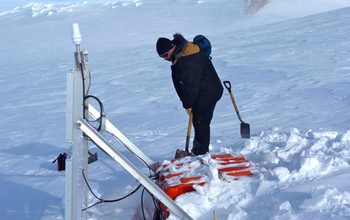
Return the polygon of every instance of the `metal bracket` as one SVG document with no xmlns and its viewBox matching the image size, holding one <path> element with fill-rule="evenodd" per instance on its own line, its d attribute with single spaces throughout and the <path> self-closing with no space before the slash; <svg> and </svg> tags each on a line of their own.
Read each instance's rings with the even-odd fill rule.
<svg viewBox="0 0 350 220">
<path fill-rule="evenodd" d="M 105 152 L 121 165 L 125 170 L 129 173 L 147 189 L 175 215 L 181 219 L 186 220 L 191 220 L 192 218 L 183 210 L 163 191 L 133 164 L 121 153 L 93 127 L 85 120 L 78 120 L 78 127 L 90 138 Z"/>
<path fill-rule="evenodd" d="M 137 147 L 122 133 L 107 119 L 105 119 L 105 121 L 106 131 L 113 135 L 116 139 L 134 154 L 140 161 L 144 163 L 154 172 L 156 172 L 155 163 L 145 154 Z M 94 108 L 90 103 L 89 105 L 89 114 L 95 119 L 96 119 L 101 116 L 100 115 L 99 111 Z"/>
</svg>

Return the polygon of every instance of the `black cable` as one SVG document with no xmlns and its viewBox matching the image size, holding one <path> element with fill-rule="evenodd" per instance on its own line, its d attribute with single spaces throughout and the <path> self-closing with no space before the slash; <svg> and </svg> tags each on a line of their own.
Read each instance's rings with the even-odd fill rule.
<svg viewBox="0 0 350 220">
<path fill-rule="evenodd" d="M 142 191 L 141 198 L 141 209 L 142 211 L 143 219 L 146 220 L 144 210 L 143 201 L 143 197 L 145 189 L 145 187 Z"/>
<path fill-rule="evenodd" d="M 142 211 L 143 219 L 146 220 L 145 213 L 144 214 L 144 209 L 143 200 L 144 192 L 147 191 L 152 198 L 153 203 L 155 208 L 154 217 L 153 215 L 153 220 L 164 220 L 164 213 L 161 209 L 160 205 L 160 201 L 159 201 L 155 198 L 153 194 L 152 194 L 145 188 L 144 188 L 141 195 L 141 207 Z"/>
<path fill-rule="evenodd" d="M 100 107 L 100 115 L 97 119 L 93 120 L 91 120 L 87 119 L 88 122 L 99 122 L 99 127 L 96 129 L 98 132 L 101 131 L 102 127 L 102 121 L 104 109 L 103 103 L 96 97 L 92 95 L 88 95 L 84 97 L 84 104 L 86 99 L 91 98 L 95 99 L 98 103 Z"/>
<path fill-rule="evenodd" d="M 82 62 L 78 63 L 80 64 L 81 74 L 82 80 L 83 94 L 82 92 L 83 96 L 83 118 L 86 119 L 85 110 L 87 106 L 85 104 L 85 95 L 86 97 L 85 90 L 85 84 L 84 80 L 85 80 L 83 67 Z M 77 55 L 80 56 L 80 54 Z"/>
<path fill-rule="evenodd" d="M 85 86 L 84 79 L 85 81 L 83 66 L 81 62 L 80 64 L 81 72 L 82 76 L 83 92 L 83 107 L 84 105 L 83 112 L 83 118 L 87 120 L 89 122 L 99 122 L 99 126 L 98 128 L 94 128 L 99 132 L 100 132 L 102 128 L 102 121 L 104 109 L 103 103 L 95 96 L 91 95 L 88 95 L 88 91 L 90 90 L 91 80 L 91 74 L 89 70 L 89 77 L 90 77 L 88 90 L 87 91 L 85 95 Z M 92 98 L 96 100 L 98 103 L 100 107 L 100 117 L 95 120 L 89 120 L 86 116 L 86 108 L 88 108 L 89 107 L 85 105 L 86 98 L 87 100 L 88 98 Z M 135 156 L 141 160 L 144 164 L 146 164 L 149 169 L 150 169 L 147 164 L 141 157 L 137 155 L 132 152 Z M 85 138 L 90 141 L 92 141 L 88 136 L 84 134 L 84 138 Z M 111 134 L 112 133 L 108 132 L 109 133 Z M 90 125 L 92 126 L 91 123 Z M 97 146 L 96 143 L 95 145 Z"/>
<path fill-rule="evenodd" d="M 86 91 L 85 84 L 85 79 L 83 65 L 81 61 L 80 65 L 82 81 L 83 93 L 83 118 L 88 120 L 89 121 L 86 115 L 86 109 L 88 109 L 88 107 L 85 103 L 85 101 L 89 98 L 93 98 L 99 103 L 100 109 L 100 117 L 95 120 L 96 122 L 97 120 L 100 124 L 99 128 L 96 130 L 100 131 L 102 126 L 102 123 L 101 123 L 103 115 L 104 109 L 102 102 L 96 97 L 91 95 L 88 95 L 90 89 L 91 83 L 91 74 L 89 70 L 89 84 L 87 89 Z M 94 122 L 93 120 L 92 122 Z"/>
<path fill-rule="evenodd" d="M 133 191 L 127 195 L 121 198 L 110 200 L 105 200 L 98 197 L 92 190 L 89 184 L 88 183 L 88 182 L 84 173 L 84 171 L 82 171 L 82 173 L 85 183 L 86 183 L 89 190 L 96 199 L 100 200 L 100 201 L 81 210 L 84 211 L 91 208 L 92 207 L 98 204 L 102 203 L 111 202 L 115 202 L 120 201 L 132 195 L 142 186 L 141 184 Z"/>
<path fill-rule="evenodd" d="M 104 109 L 103 103 L 96 97 L 92 95 L 88 95 L 89 89 L 90 91 L 91 81 L 91 74 L 89 71 L 89 76 L 90 78 L 88 88 L 88 89 L 85 93 L 85 80 L 83 66 L 81 61 L 80 66 L 82 78 L 83 96 L 83 118 L 87 120 L 89 122 L 99 122 L 99 125 L 100 124 L 96 131 L 100 131 L 102 127 L 102 121 Z M 96 119 L 93 121 L 89 120 L 86 116 L 86 109 L 89 107 L 85 105 L 85 101 L 89 98 L 92 98 L 96 100 L 99 104 L 100 108 L 100 117 Z M 87 180 L 83 171 L 82 172 L 82 173 L 84 180 L 88 187 L 88 188 L 94 197 L 100 201 L 98 202 L 97 202 L 81 210 L 84 211 L 88 209 L 89 209 L 98 204 L 106 202 L 115 202 L 120 201 L 130 196 L 136 192 L 142 185 L 141 184 L 133 191 L 129 194 L 121 198 L 112 200 L 105 200 L 98 197 L 92 190 Z M 143 188 L 145 189 L 142 192 L 142 199 L 145 190 L 151 195 L 156 211 L 155 216 L 154 214 L 154 219 L 161 220 L 165 219 L 162 211 L 159 206 L 159 200 L 158 203 L 156 199 L 147 189 Z M 97 146 L 98 146 L 95 142 L 86 135 L 84 133 L 84 137 L 91 141 Z M 142 211 L 144 219 L 145 219 L 144 211 L 143 206 L 143 198 L 141 202 L 142 204 Z M 135 154 L 133 155 L 135 155 L 140 159 L 147 165 L 147 163 L 146 162 L 142 160 L 142 158 Z M 157 178 L 157 175 L 154 175 L 153 180 Z M 150 172 L 151 174 L 151 170 L 150 167 L 148 167 Z"/>
<path fill-rule="evenodd" d="M 101 121 L 101 120 L 103 116 L 104 108 L 103 104 L 100 100 L 100 99 L 95 96 L 91 95 L 86 95 L 84 98 L 84 103 L 86 99 L 91 98 L 95 99 L 98 103 L 100 107 L 100 117 L 93 121 L 91 122 L 97 121 Z"/>
<path fill-rule="evenodd" d="M 154 196 L 155 195 L 151 194 L 147 189 L 145 190 L 151 195 L 155 209 L 154 218 L 154 220 L 164 220 L 164 217 L 161 215 L 163 215 L 163 211 L 161 210 L 160 206 L 159 202 L 160 203 Z"/>
</svg>

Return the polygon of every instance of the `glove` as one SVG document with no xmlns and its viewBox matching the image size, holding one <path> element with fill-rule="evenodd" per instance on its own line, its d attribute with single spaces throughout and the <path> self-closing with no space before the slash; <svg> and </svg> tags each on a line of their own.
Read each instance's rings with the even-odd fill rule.
<svg viewBox="0 0 350 220">
<path fill-rule="evenodd" d="M 187 108 L 189 109 L 186 109 L 187 114 L 190 115 L 191 115 L 192 111 L 192 108 Z"/>
</svg>

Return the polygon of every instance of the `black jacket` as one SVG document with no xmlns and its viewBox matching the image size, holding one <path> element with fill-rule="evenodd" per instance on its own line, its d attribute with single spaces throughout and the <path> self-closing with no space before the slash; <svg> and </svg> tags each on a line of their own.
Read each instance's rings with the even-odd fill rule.
<svg viewBox="0 0 350 220">
<path fill-rule="evenodd" d="M 197 45 L 187 41 L 181 36 L 174 36 L 177 46 L 174 52 L 174 59 L 171 67 L 172 71 L 172 77 L 175 89 L 185 109 L 194 107 L 196 102 L 209 103 L 217 102 L 221 97 L 223 92 L 223 88 L 220 80 L 210 59 L 202 53 Z"/>
</svg>

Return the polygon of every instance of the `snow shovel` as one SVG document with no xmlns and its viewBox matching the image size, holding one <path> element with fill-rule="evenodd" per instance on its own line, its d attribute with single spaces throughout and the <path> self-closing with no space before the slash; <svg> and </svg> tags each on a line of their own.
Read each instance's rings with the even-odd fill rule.
<svg viewBox="0 0 350 220">
<path fill-rule="evenodd" d="M 193 113 L 190 113 L 189 118 L 188 124 L 187 133 L 186 141 L 185 150 L 183 150 L 177 149 L 175 156 L 175 159 L 182 158 L 188 156 L 193 156 L 193 154 L 189 152 L 190 137 L 191 133 L 192 124 L 193 118 Z"/>
<path fill-rule="evenodd" d="M 240 129 L 241 137 L 244 138 L 250 138 L 250 125 L 246 123 L 241 119 L 238 108 L 234 99 L 234 97 L 231 91 L 231 85 L 230 81 L 223 81 L 224 85 L 228 91 L 229 93 L 233 104 L 238 117 L 241 122 Z"/>
</svg>

